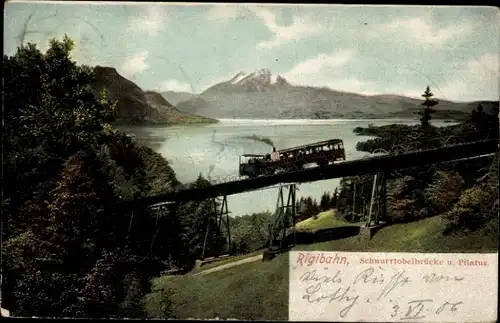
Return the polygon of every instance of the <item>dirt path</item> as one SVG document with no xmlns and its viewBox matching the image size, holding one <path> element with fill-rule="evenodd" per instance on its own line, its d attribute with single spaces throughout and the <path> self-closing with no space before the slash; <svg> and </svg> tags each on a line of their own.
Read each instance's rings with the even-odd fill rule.
<svg viewBox="0 0 500 323">
<path fill-rule="evenodd" d="M 246 258 L 230 263 L 222 265 L 209 269 L 200 272 L 193 275 L 193 276 L 209 274 L 210 273 L 237 266 L 247 263 L 254 262 L 260 260 L 262 260 L 263 254 L 258 255 Z"/>
</svg>

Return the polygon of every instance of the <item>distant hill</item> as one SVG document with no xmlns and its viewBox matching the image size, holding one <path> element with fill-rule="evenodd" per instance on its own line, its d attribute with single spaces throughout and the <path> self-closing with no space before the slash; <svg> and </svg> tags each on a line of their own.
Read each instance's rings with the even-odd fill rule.
<svg viewBox="0 0 500 323">
<path fill-rule="evenodd" d="M 164 91 L 166 92 L 160 92 L 161 95 L 169 102 L 174 105 L 175 105 L 182 101 L 186 101 L 196 95 L 188 92 L 185 92 L 166 91 Z"/>
<path fill-rule="evenodd" d="M 117 124 L 171 124 L 194 123 L 207 123 L 216 122 L 216 120 L 181 111 L 164 99 L 161 94 L 151 91 L 144 91 L 134 83 L 120 75 L 115 68 L 108 67 L 96 66 L 94 69 L 96 76 L 96 83 L 94 87 L 94 91 L 97 95 L 104 87 L 108 92 L 109 99 L 113 101 L 117 100 L 118 112 Z"/>
<path fill-rule="evenodd" d="M 273 77 L 269 70 L 264 69 L 248 74 L 241 72 L 229 80 L 215 84 L 200 94 L 178 103 L 179 110 L 212 118 L 238 118 L 261 119 L 269 118 L 286 119 L 373 118 L 415 118 L 414 112 L 421 110 L 422 100 L 395 95 L 378 95 L 370 96 L 333 90 L 325 87 L 298 86 L 290 84 L 287 80 L 279 75 Z M 433 117 L 439 119 L 462 119 L 481 103 L 487 113 L 499 102 L 470 102 L 462 103 L 439 100 L 439 104 L 436 108 L 437 112 Z"/>
</svg>

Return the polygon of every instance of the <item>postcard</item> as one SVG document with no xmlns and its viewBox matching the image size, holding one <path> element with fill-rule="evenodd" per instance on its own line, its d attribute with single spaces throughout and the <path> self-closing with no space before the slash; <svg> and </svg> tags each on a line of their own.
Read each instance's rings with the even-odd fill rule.
<svg viewBox="0 0 500 323">
<path fill-rule="evenodd" d="M 4 17 L 4 81 L 1 310 L 4 317 L 110 318 L 367 322 L 494 322 L 497 317 L 498 288 L 499 152 L 499 73 L 500 33 L 498 9 L 493 7 L 161 2 L 35 1 L 8 1 Z"/>
</svg>

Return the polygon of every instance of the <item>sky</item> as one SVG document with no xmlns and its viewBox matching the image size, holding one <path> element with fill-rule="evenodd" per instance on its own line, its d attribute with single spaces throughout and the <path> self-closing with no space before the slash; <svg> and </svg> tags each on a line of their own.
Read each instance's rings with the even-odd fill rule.
<svg viewBox="0 0 500 323">
<path fill-rule="evenodd" d="M 50 39 L 61 38 L 65 33 L 77 43 L 72 55 L 78 63 L 114 67 L 123 76 L 133 81 L 144 90 L 201 92 L 210 86 L 229 79 L 241 71 L 248 73 L 264 68 L 284 77 L 292 84 L 326 87 L 336 90 L 372 95 L 379 94 L 398 94 L 419 98 L 428 84 L 436 97 L 452 101 L 499 100 L 500 11 L 495 7 L 303 5 L 146 3 L 93 2 L 11 1 L 6 3 L 4 25 L 4 54 L 13 55 L 20 43 L 35 42 L 41 50 L 46 50 Z"/>
</svg>

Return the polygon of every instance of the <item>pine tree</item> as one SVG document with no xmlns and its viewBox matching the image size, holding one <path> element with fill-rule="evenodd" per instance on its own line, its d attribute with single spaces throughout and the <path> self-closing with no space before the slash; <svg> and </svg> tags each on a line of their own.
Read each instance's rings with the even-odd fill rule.
<svg viewBox="0 0 500 323">
<path fill-rule="evenodd" d="M 331 199 L 331 206 L 332 208 L 336 208 L 337 206 L 337 204 L 339 196 L 338 192 L 338 188 L 336 187 L 334 191 L 333 195 Z"/>
<path fill-rule="evenodd" d="M 329 193 L 326 192 L 325 191 L 321 197 L 320 204 L 320 210 L 322 211 L 326 211 L 329 207 L 330 197 Z"/>
<path fill-rule="evenodd" d="M 424 129 L 424 131 L 427 131 L 430 127 L 430 122 L 428 122 L 432 119 L 431 114 L 435 113 L 437 111 L 432 108 L 435 106 L 439 103 L 436 99 L 432 98 L 434 96 L 432 92 L 431 93 L 430 88 L 428 85 L 425 91 L 422 95 L 425 99 L 425 101 L 421 104 L 425 107 L 423 111 L 418 112 L 417 114 L 421 116 L 420 120 L 421 124 Z"/>
</svg>

